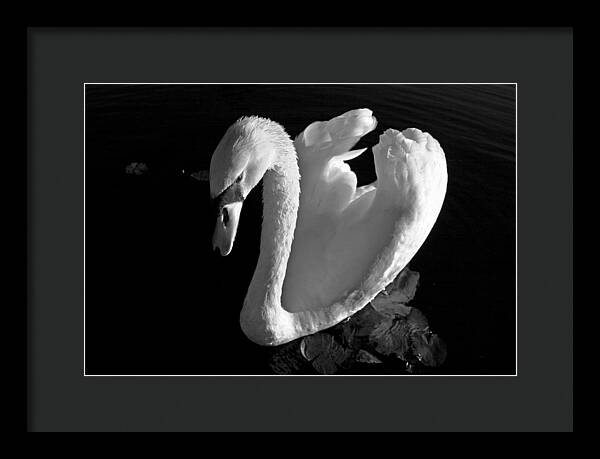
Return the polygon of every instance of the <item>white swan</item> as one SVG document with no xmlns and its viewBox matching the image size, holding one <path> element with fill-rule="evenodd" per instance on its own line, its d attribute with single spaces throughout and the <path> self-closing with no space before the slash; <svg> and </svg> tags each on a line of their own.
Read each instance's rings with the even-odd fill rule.
<svg viewBox="0 0 600 459">
<path fill-rule="evenodd" d="M 211 158 L 210 171 L 210 193 L 218 204 L 217 222 L 212 243 L 225 256 L 231 252 L 244 199 L 263 177 L 263 218 L 259 259 L 240 314 L 240 326 L 251 340 L 262 345 L 279 345 L 333 326 L 361 309 L 389 284 L 408 263 L 426 239 L 441 209 L 447 187 L 447 172 L 444 152 L 437 141 L 429 134 L 413 128 L 402 131 L 387 129 L 373 149 L 377 179 L 373 184 L 356 188 L 357 178 L 345 161 L 356 157 L 366 150 L 349 151 L 362 136 L 375 129 L 377 122 L 370 109 L 351 110 L 329 121 L 312 123 L 293 142 L 282 126 L 268 119 L 253 116 L 240 118 L 228 129 Z"/>
</svg>

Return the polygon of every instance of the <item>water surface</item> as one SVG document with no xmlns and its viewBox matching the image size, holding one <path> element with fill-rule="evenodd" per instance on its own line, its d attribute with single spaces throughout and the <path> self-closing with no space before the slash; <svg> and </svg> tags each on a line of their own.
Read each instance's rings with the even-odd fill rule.
<svg viewBox="0 0 600 459">
<path fill-rule="evenodd" d="M 234 251 L 223 259 L 212 251 L 211 242 L 214 220 L 209 212 L 208 182 L 195 180 L 189 173 L 208 169 L 212 152 L 229 125 L 242 115 L 260 115 L 279 121 L 293 137 L 313 121 L 326 120 L 352 109 L 370 108 L 379 121 L 377 129 L 363 138 L 355 148 L 374 146 L 384 129 L 416 127 L 433 135 L 441 143 L 447 158 L 449 180 L 446 200 L 434 229 L 409 266 L 422 275 L 413 305 L 425 313 L 432 328 L 447 342 L 448 356 L 443 366 L 429 371 L 442 374 L 513 374 L 515 370 L 515 182 L 516 176 L 515 85 L 86 85 L 86 372 L 93 374 L 270 374 L 263 349 L 248 341 L 239 328 L 238 315 L 257 260 L 261 212 L 260 189 L 252 192 L 244 209 Z M 350 162 L 361 186 L 376 179 L 370 150 Z M 125 172 L 133 162 L 144 163 L 148 170 L 138 175 Z M 402 373 L 401 367 L 377 367 L 376 373 Z"/>
</svg>

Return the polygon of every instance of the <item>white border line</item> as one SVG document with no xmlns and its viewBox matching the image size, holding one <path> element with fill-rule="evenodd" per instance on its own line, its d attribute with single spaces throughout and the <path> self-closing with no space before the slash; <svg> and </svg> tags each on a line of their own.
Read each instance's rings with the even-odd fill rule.
<svg viewBox="0 0 600 459">
<path fill-rule="evenodd" d="M 85 82 L 83 88 L 83 130 L 84 128 L 83 137 L 83 149 L 84 153 L 83 158 L 83 233 L 83 292 L 84 299 L 83 318 L 83 375 L 86 376 L 86 325 L 86 278 L 85 270 L 86 264 L 86 187 L 86 141 L 86 93 Z"/>
<path fill-rule="evenodd" d="M 83 377 L 90 377 L 178 377 L 303 377 L 316 378 L 338 377 L 342 378 L 385 377 L 501 377 L 518 377 L 518 260 L 518 171 L 518 82 L 408 82 L 404 83 L 378 82 L 361 83 L 349 82 L 244 82 L 112 82 L 83 82 L 83 124 L 84 128 L 83 137 L 83 165 L 84 169 L 83 184 L 83 269 Z M 132 374 L 128 375 L 122 374 L 86 374 L 86 358 L 85 354 L 86 346 L 85 320 L 86 316 L 86 289 L 85 264 L 86 260 L 85 209 L 85 191 L 86 185 L 85 174 L 86 168 L 85 103 L 86 85 L 103 85 L 511 85 L 515 85 L 515 221 L 515 374 L 504 374 L 496 375 L 478 374 L 474 375 L 462 374 L 438 374 L 428 375 L 424 374 L 360 375 L 291 375 L 269 374 L 256 375 L 252 374 L 238 375 L 185 375 L 164 375 L 158 374 L 142 375 Z"/>
<path fill-rule="evenodd" d="M 84 82 L 83 85 L 160 85 L 344 85 L 348 86 L 363 85 L 515 85 L 519 84 L 515 82 L 427 82 L 408 82 L 404 83 L 390 82 L 371 82 L 367 83 L 353 82 L 265 82 L 177 82 Z"/>
<path fill-rule="evenodd" d="M 518 376 L 518 84 L 515 82 L 515 376 Z"/>
</svg>

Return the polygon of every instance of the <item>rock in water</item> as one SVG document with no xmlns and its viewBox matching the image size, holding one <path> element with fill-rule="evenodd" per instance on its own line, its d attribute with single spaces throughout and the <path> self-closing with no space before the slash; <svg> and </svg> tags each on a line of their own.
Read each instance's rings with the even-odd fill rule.
<svg viewBox="0 0 600 459">
<path fill-rule="evenodd" d="M 145 163 L 139 162 L 134 162 L 125 167 L 125 171 L 127 174 L 134 175 L 142 175 L 148 172 L 148 167 Z"/>
<path fill-rule="evenodd" d="M 269 360 L 269 365 L 276 374 L 286 375 L 297 374 L 304 374 L 308 373 L 312 370 L 312 366 L 306 360 L 300 352 L 300 346 L 294 341 L 274 348 L 269 348 L 270 357 Z"/>
<path fill-rule="evenodd" d="M 202 181 L 209 181 L 209 171 L 203 170 L 201 170 L 191 174 L 190 175 L 197 180 Z"/>
<path fill-rule="evenodd" d="M 414 298 L 419 280 L 419 273 L 405 268 L 389 286 L 368 305 L 349 318 L 333 327 L 274 348 L 270 363 L 275 372 L 281 374 L 336 374 L 360 365 L 369 364 L 374 365 L 402 360 L 405 373 L 413 373 L 418 365 L 433 367 L 441 365 L 446 360 L 447 351 L 444 342 L 430 330 L 427 319 L 421 311 L 405 304 Z"/>
<path fill-rule="evenodd" d="M 366 351 L 361 349 L 356 355 L 356 361 L 362 363 L 380 363 L 382 362 L 378 358 Z"/>
<path fill-rule="evenodd" d="M 415 296 L 420 277 L 418 272 L 405 268 L 399 274 L 392 283 L 387 286 L 379 295 L 370 302 L 373 308 L 379 312 L 388 314 L 405 316 L 409 314 L 411 308 L 407 307 L 406 303 L 410 302 Z"/>
<path fill-rule="evenodd" d="M 341 345 L 332 334 L 322 332 L 307 336 L 301 339 L 300 347 L 302 355 L 309 361 L 317 372 L 323 374 L 335 374 L 342 367 L 352 354 L 352 349 Z"/>
</svg>

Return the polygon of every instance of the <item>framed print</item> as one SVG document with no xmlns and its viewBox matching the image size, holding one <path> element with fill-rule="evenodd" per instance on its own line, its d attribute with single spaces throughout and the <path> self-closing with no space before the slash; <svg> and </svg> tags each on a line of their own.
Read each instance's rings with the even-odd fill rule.
<svg viewBox="0 0 600 459">
<path fill-rule="evenodd" d="M 572 135 L 573 45 L 571 28 L 518 30 L 470 29 L 267 29 L 34 29 L 28 30 L 30 239 L 29 318 L 29 429 L 35 431 L 572 431 Z"/>
</svg>

